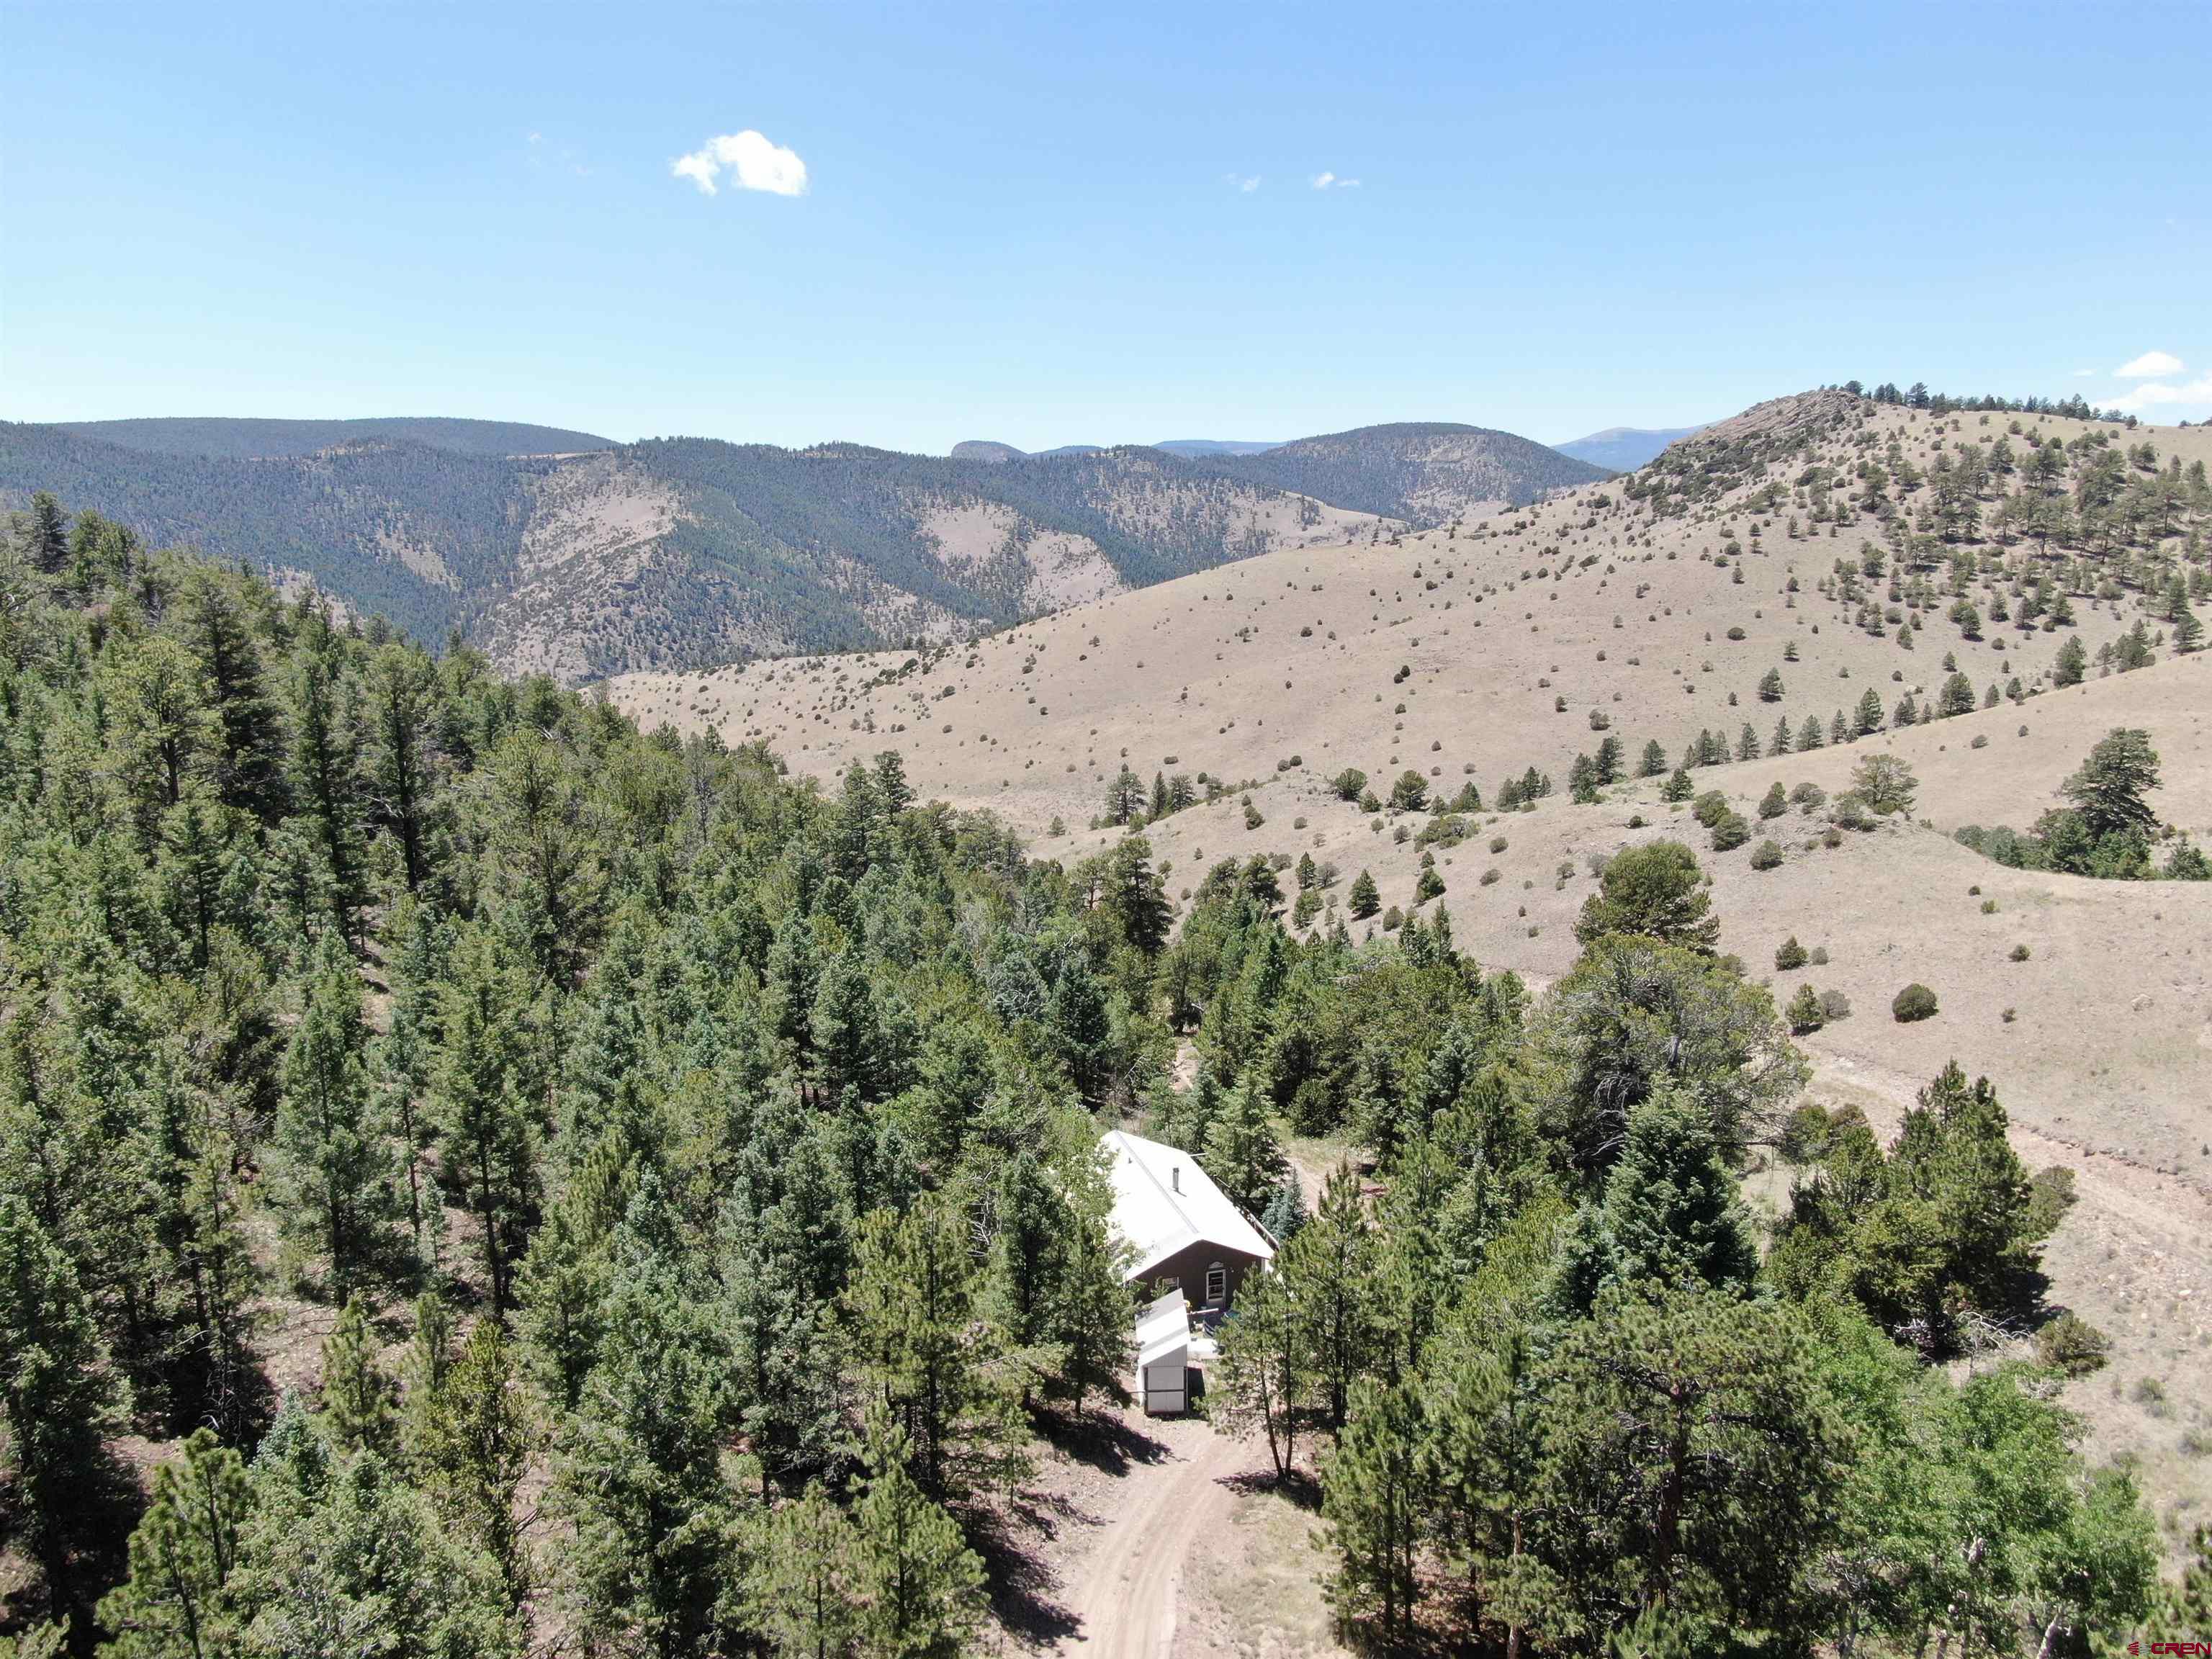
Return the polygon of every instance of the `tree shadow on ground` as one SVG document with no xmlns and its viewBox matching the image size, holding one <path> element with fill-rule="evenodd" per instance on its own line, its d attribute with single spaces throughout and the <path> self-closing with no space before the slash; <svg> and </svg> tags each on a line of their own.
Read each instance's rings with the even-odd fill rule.
<svg viewBox="0 0 2212 1659">
<path fill-rule="evenodd" d="M 1242 1495 L 1278 1498 L 1308 1513 L 1319 1513 L 1322 1498 L 1321 1485 L 1309 1470 L 1296 1468 L 1279 1477 L 1271 1468 L 1223 1477 L 1220 1483 Z"/>
<path fill-rule="evenodd" d="M 1019 1532 L 1032 1525 L 1048 1537 L 1057 1532 L 1057 1523 L 1025 1499 L 1017 1499 L 1009 1514 L 981 1510 L 969 1516 L 968 1539 L 983 1561 L 992 1608 L 1000 1626 L 1020 1639 L 1040 1645 L 1080 1633 L 1082 1622 L 1056 1599 L 1060 1587 L 1057 1574 L 1024 1540 Z M 1063 1503 L 1052 1505 L 1064 1516 L 1073 1514 Z M 1009 1523 L 1018 1517 L 1023 1524 L 1018 1528 Z"/>
<path fill-rule="evenodd" d="M 1069 1458 L 1118 1478 L 1126 1475 L 1133 1465 L 1153 1465 L 1166 1461 L 1170 1455 L 1169 1446 L 1116 1413 L 1098 1410 L 1072 1413 L 1042 1409 L 1034 1415 L 1034 1425 L 1041 1438 Z"/>
</svg>

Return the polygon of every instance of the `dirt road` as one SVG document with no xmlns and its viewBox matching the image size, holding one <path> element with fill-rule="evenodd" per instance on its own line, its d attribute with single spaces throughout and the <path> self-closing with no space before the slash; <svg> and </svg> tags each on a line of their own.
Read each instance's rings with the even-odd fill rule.
<svg viewBox="0 0 2212 1659">
<path fill-rule="evenodd" d="M 1118 1511 L 1101 1533 L 1070 1589 L 1069 1603 L 1079 1624 L 1079 1632 L 1061 1643 L 1059 1652 L 1107 1659 L 1168 1659 L 1176 1641 L 1184 1565 L 1198 1539 L 1228 1522 L 1235 1494 L 1222 1480 L 1252 1467 L 1254 1447 L 1200 1428 L 1163 1462 L 1133 1469 Z"/>
</svg>

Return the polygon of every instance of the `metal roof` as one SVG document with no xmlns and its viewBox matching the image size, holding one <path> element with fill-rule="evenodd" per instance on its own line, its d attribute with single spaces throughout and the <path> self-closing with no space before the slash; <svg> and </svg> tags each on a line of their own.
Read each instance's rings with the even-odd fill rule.
<svg viewBox="0 0 2212 1659">
<path fill-rule="evenodd" d="M 1224 1194 L 1191 1155 L 1174 1146 L 1113 1130 L 1101 1142 L 1113 1156 L 1112 1178 L 1115 1196 L 1112 1221 L 1115 1231 L 1131 1248 L 1133 1258 L 1127 1277 L 1136 1279 L 1194 1244 L 1204 1242 L 1249 1258 L 1272 1260 L 1274 1248 L 1255 1224 Z"/>
<path fill-rule="evenodd" d="M 1188 1305 L 1183 1291 L 1178 1287 L 1152 1302 L 1139 1312 L 1134 1324 L 1139 1367 L 1148 1366 L 1188 1349 L 1190 1339 Z"/>
</svg>

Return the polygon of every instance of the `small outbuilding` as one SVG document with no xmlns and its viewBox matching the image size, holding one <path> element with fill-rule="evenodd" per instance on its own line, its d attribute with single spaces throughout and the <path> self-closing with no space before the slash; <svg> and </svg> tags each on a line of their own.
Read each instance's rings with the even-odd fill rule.
<svg viewBox="0 0 2212 1659">
<path fill-rule="evenodd" d="M 1228 1310 L 1245 1275 L 1271 1261 L 1275 1246 L 1264 1230 L 1221 1191 L 1190 1154 L 1178 1148 L 1115 1130 L 1103 1136 L 1103 1145 L 1110 1155 L 1115 1199 L 1112 1223 L 1115 1232 L 1130 1249 L 1126 1281 L 1158 1296 L 1180 1292 L 1190 1316 L 1210 1326 Z"/>
<path fill-rule="evenodd" d="M 1141 1310 L 1136 1317 L 1137 1395 L 1142 1408 L 1147 1415 L 1177 1414 L 1187 1409 L 1190 1338 L 1189 1312 L 1183 1292 L 1178 1288 L 1166 1292 Z"/>
</svg>

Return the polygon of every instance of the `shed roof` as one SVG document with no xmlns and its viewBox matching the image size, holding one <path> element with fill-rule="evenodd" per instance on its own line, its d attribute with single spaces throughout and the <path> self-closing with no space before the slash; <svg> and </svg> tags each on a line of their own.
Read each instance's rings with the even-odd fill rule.
<svg viewBox="0 0 2212 1659">
<path fill-rule="evenodd" d="M 1188 1304 L 1183 1292 L 1179 1287 L 1158 1298 L 1139 1312 L 1134 1328 L 1140 1366 L 1148 1366 L 1188 1349 L 1190 1337 Z"/>
<path fill-rule="evenodd" d="M 1113 1157 L 1112 1177 L 1115 1195 L 1112 1225 L 1134 1252 L 1128 1278 L 1137 1278 L 1194 1244 L 1204 1243 L 1260 1261 L 1271 1260 L 1275 1249 L 1265 1234 L 1222 1192 L 1187 1152 L 1118 1130 L 1105 1134 L 1103 1143 Z"/>
</svg>

